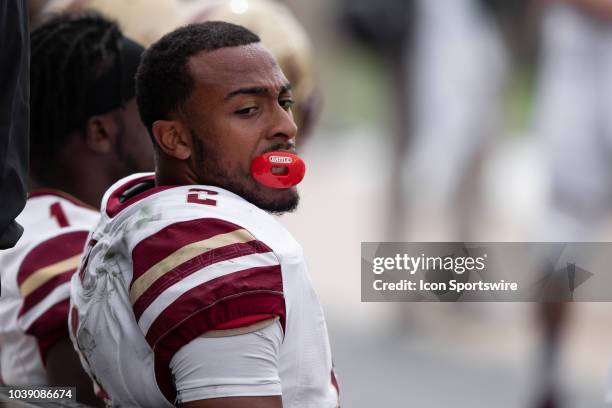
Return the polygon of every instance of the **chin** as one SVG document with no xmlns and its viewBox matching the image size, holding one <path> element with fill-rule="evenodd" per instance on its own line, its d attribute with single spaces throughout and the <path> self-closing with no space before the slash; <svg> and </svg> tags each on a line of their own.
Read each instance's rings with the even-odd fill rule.
<svg viewBox="0 0 612 408">
<path fill-rule="evenodd" d="M 224 183 L 215 184 L 240 196 L 254 205 L 267 212 L 278 215 L 289 212 L 293 212 L 297 209 L 299 201 L 299 195 L 296 187 L 292 187 L 287 189 L 276 189 L 264 186 L 252 179 L 245 183 L 236 183 L 230 182 L 226 179 Z"/>
<path fill-rule="evenodd" d="M 252 204 L 266 211 L 275 214 L 281 214 L 294 211 L 297 209 L 299 202 L 299 195 L 296 188 L 294 187 L 287 189 L 273 189 L 266 187 L 264 187 L 259 191 L 264 194 L 257 194 L 253 201 L 249 200 Z"/>
</svg>

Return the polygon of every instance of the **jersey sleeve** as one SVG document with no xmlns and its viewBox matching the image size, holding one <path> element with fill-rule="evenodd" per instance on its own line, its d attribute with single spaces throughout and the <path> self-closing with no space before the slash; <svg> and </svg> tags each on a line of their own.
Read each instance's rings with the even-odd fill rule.
<svg viewBox="0 0 612 408">
<path fill-rule="evenodd" d="M 69 286 L 71 277 L 78 267 L 85 242 L 88 235 L 87 231 L 73 231 L 53 237 L 37 245 L 28 252 L 21 263 L 17 275 L 17 283 L 20 295 L 23 300 L 22 305 L 18 313 L 18 324 L 25 333 L 34 336 L 37 340 L 42 358 L 44 363 L 48 349 L 58 341 L 68 336 L 68 315 L 70 290 Z"/>
<path fill-rule="evenodd" d="M 170 361 L 177 351 L 202 334 L 212 331 L 235 329 L 273 318 L 278 318 L 280 325 L 284 329 L 286 315 L 280 262 L 271 248 L 240 226 L 221 219 L 211 218 L 200 218 L 171 224 L 140 241 L 132 250 L 133 277 L 128 291 L 136 320 L 145 337 L 155 354 L 155 372 L 159 388 L 170 401 L 174 399 L 175 389 L 171 378 Z"/>
<path fill-rule="evenodd" d="M 250 333 L 227 337 L 198 337 L 179 350 L 171 360 L 170 366 L 177 390 L 177 401 L 181 403 L 213 398 L 282 395 L 280 377 L 278 371 L 278 358 L 282 335 L 282 329 L 277 319 L 265 327 Z"/>
</svg>

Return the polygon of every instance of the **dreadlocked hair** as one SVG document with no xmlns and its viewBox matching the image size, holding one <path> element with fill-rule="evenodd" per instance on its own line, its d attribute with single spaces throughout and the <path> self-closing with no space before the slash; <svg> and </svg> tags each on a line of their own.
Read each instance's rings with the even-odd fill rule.
<svg viewBox="0 0 612 408">
<path fill-rule="evenodd" d="M 43 174 L 71 131 L 82 129 L 88 119 L 86 110 L 89 88 L 113 63 L 120 54 L 120 39 L 122 35 L 117 24 L 96 13 L 90 13 L 76 15 L 61 14 L 50 17 L 31 32 L 31 65 L 30 72 L 31 100 L 30 154 L 34 168 Z"/>
</svg>

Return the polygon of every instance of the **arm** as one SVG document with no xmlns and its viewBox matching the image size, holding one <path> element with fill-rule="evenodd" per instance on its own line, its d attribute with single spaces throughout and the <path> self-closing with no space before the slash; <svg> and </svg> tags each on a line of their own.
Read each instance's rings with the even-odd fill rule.
<svg viewBox="0 0 612 408">
<path fill-rule="evenodd" d="M 262 327 L 255 325 L 256 331 L 235 335 L 235 331 L 214 331 L 194 340 L 177 352 L 170 364 L 181 408 L 282 408 L 281 388 L 278 370 L 278 357 L 282 340 L 282 329 L 276 319 Z M 226 337 L 221 337 L 226 333 L 231 334 Z"/>
<path fill-rule="evenodd" d="M 211 218 L 196 218 L 175 223 L 139 241 L 132 251 L 134 279 L 130 290 L 133 312 L 146 340 L 154 350 L 156 362 L 156 379 L 159 388 L 168 401 L 174 401 L 181 406 L 188 403 L 211 404 L 213 399 L 225 399 L 224 403 L 234 402 L 226 399 L 247 398 L 255 402 L 279 401 L 281 389 L 278 367 L 278 358 L 284 330 L 286 312 L 280 261 L 270 247 L 239 226 L 224 220 Z M 271 320 L 275 323 L 248 331 L 255 325 Z"/>
<path fill-rule="evenodd" d="M 93 386 L 89 377 L 82 368 L 79 358 L 73 347 L 69 338 L 64 338 L 49 348 L 45 359 L 48 385 L 51 386 L 76 387 L 76 395 L 79 402 L 95 407 L 102 407 L 104 403 L 95 396 Z"/>
</svg>

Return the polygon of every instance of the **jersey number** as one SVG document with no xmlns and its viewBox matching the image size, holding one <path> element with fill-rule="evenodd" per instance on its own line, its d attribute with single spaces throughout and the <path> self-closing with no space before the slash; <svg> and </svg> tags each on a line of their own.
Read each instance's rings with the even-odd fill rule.
<svg viewBox="0 0 612 408">
<path fill-rule="evenodd" d="M 216 206 L 216 200 L 209 198 L 209 196 L 213 196 L 218 194 L 218 192 L 204 189 L 193 188 L 189 190 L 189 194 L 187 196 L 187 203 L 193 203 L 207 205 Z"/>
<path fill-rule="evenodd" d="M 56 202 L 50 206 L 50 216 L 56 220 L 59 226 L 63 228 L 69 226 L 69 223 L 67 218 L 59 202 Z"/>
</svg>

